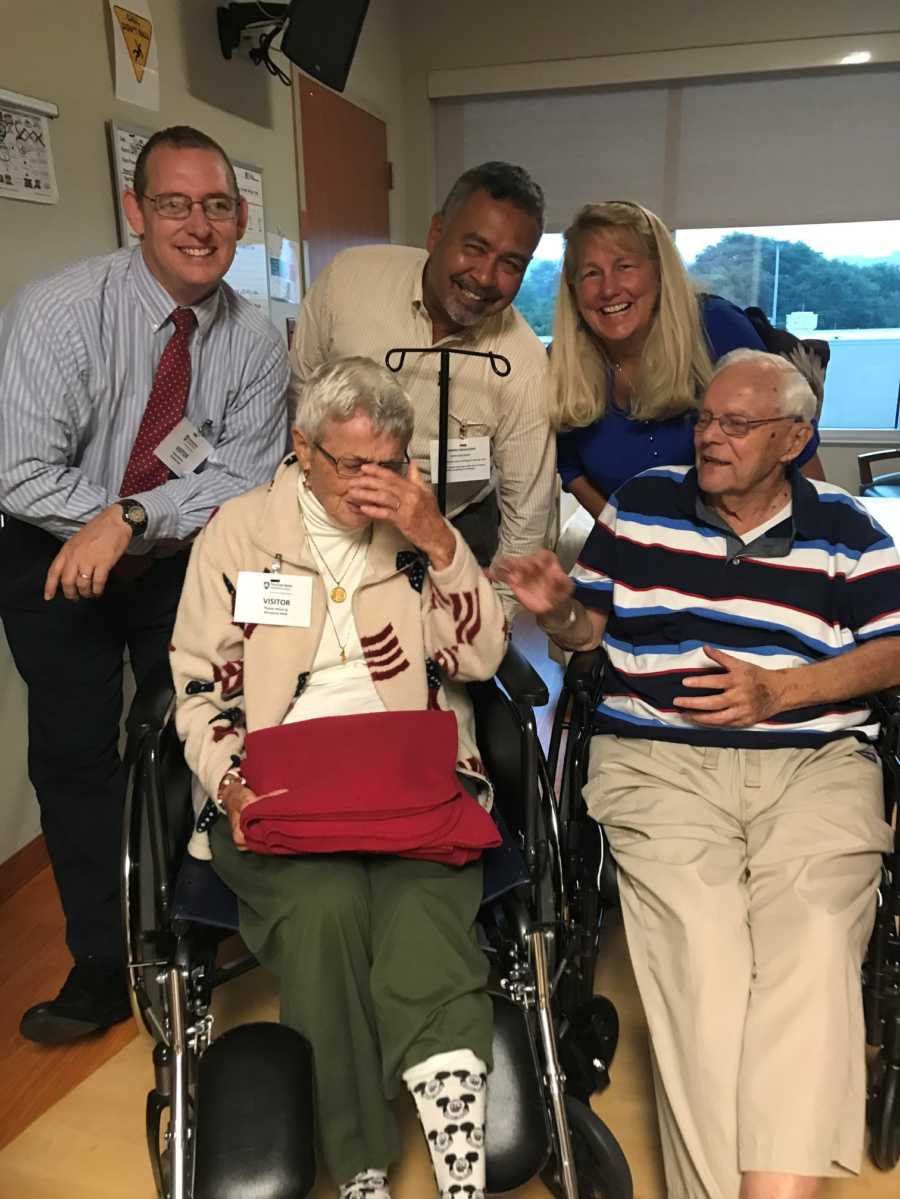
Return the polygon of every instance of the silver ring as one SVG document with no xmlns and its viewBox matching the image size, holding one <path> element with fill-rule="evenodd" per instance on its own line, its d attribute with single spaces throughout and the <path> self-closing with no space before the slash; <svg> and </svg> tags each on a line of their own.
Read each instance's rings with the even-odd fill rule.
<svg viewBox="0 0 900 1199">
<path fill-rule="evenodd" d="M 79 572 L 78 576 L 79 578 L 90 579 L 91 575 L 83 572 Z"/>
</svg>

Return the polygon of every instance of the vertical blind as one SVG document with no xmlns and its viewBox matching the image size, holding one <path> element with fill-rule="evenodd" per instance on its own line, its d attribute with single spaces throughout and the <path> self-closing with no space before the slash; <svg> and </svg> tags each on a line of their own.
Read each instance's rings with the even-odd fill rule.
<svg viewBox="0 0 900 1199">
<path fill-rule="evenodd" d="M 490 159 L 503 159 L 524 165 L 547 192 L 547 230 L 562 230 L 580 205 L 605 199 L 633 199 L 645 204 L 675 228 L 781 224 L 843 220 L 896 219 L 900 214 L 900 67 L 880 67 L 677 84 L 439 100 L 434 102 L 437 203 L 464 169 Z"/>
</svg>

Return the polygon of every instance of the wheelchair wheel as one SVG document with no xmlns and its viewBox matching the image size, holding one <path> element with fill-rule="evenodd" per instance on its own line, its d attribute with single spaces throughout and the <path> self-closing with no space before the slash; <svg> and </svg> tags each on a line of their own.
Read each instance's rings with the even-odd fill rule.
<svg viewBox="0 0 900 1199">
<path fill-rule="evenodd" d="M 586 1104 L 568 1095 L 565 1102 L 577 1180 L 579 1199 L 633 1199 L 633 1182 L 627 1161 L 616 1139 L 601 1119 Z M 542 1181 L 556 1199 L 567 1199 L 566 1192 L 559 1175 L 557 1162 L 553 1161 L 542 1174 Z"/>
<path fill-rule="evenodd" d="M 874 1163 L 881 1171 L 892 1171 L 900 1161 L 900 1066 L 887 1064 L 882 1051 L 873 1065 L 872 1069 L 867 1117 L 870 1135 L 870 1154 Z"/>
</svg>

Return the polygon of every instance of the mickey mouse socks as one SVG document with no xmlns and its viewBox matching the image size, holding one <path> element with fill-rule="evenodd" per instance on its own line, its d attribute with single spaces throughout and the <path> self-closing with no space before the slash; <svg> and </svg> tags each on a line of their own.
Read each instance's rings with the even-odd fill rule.
<svg viewBox="0 0 900 1199">
<path fill-rule="evenodd" d="M 484 1199 L 485 1177 L 484 1135 L 486 1108 L 486 1065 L 471 1050 L 461 1049 L 432 1056 L 406 1071 L 402 1076 L 415 1101 L 421 1125 L 426 1138 L 441 1199 Z"/>
<path fill-rule="evenodd" d="M 391 1199 L 388 1184 L 387 1175 L 384 1171 L 373 1169 L 360 1172 L 339 1188 L 338 1199 Z"/>
</svg>

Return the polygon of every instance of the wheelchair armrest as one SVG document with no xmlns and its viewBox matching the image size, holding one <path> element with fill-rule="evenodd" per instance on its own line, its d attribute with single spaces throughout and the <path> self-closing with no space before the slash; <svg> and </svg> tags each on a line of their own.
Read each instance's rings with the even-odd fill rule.
<svg viewBox="0 0 900 1199">
<path fill-rule="evenodd" d="M 879 692 L 875 697 L 877 704 L 884 712 L 886 716 L 900 716 L 900 688 L 895 688 Z"/>
<path fill-rule="evenodd" d="M 161 660 L 151 671 L 137 690 L 126 720 L 126 728 L 129 738 L 140 738 L 148 732 L 161 730 L 165 724 L 174 698 L 174 686 L 168 660 Z"/>
<path fill-rule="evenodd" d="M 496 672 L 497 678 L 514 703 L 540 707 L 549 703 L 549 692 L 547 686 L 531 665 L 515 646 L 510 644 Z"/>
<path fill-rule="evenodd" d="M 564 685 L 569 693 L 582 699 L 589 700 L 596 696 L 600 689 L 607 662 L 607 657 L 604 649 L 598 648 L 594 650 L 573 653 L 565 672 Z"/>
</svg>

